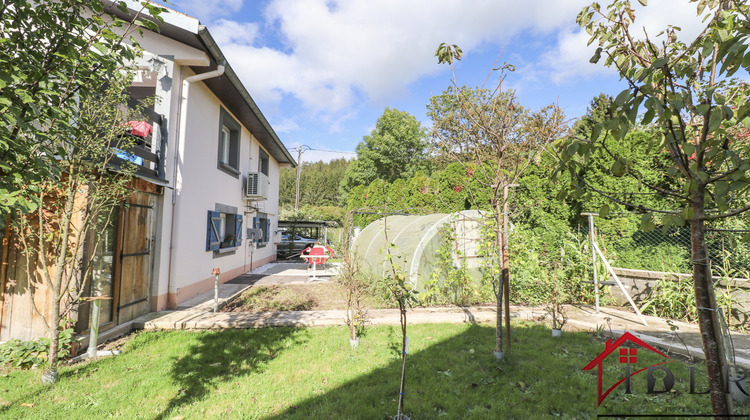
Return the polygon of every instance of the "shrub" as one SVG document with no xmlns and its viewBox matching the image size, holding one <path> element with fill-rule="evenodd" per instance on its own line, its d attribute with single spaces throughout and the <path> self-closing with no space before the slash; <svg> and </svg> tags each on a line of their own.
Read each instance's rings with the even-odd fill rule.
<svg viewBox="0 0 750 420">
<path fill-rule="evenodd" d="M 41 338 L 27 341 L 14 339 L 0 345 L 0 365 L 10 364 L 14 367 L 25 369 L 41 366 L 47 364 L 50 344 L 49 338 Z M 59 332 L 59 346 L 58 355 L 62 360 L 70 354 L 71 343 L 74 341 L 72 328 L 66 328 Z M 61 327 L 69 325 L 69 320 L 62 320 Z"/>
</svg>

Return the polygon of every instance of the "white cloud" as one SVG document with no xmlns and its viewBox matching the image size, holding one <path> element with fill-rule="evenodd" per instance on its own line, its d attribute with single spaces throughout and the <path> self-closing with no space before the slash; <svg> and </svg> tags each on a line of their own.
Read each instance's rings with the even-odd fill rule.
<svg viewBox="0 0 750 420">
<path fill-rule="evenodd" d="M 469 4 L 460 0 L 414 0 L 406 2 L 395 0 L 351 0 L 335 2 L 324 0 L 273 0 L 266 9 L 264 27 L 274 28 L 283 45 L 283 50 L 253 45 L 258 34 L 257 25 L 242 32 L 240 23 L 223 20 L 209 27 L 212 32 L 232 33 L 219 44 L 253 96 L 264 103 L 277 102 L 287 95 L 295 97 L 313 112 L 336 112 L 347 109 L 362 101 L 381 106 L 396 95 L 404 92 L 410 84 L 422 77 L 444 71 L 446 67 L 437 65 L 433 55 L 437 45 L 443 42 L 457 43 L 467 53 L 484 44 L 503 44 L 524 29 L 539 33 L 549 33 L 570 22 L 586 0 L 566 1 L 548 0 L 525 3 L 509 0 L 478 0 Z"/>
<path fill-rule="evenodd" d="M 283 118 L 283 119 L 272 124 L 273 129 L 277 133 L 289 133 L 295 131 L 299 129 L 299 125 L 293 119 L 287 118 Z"/>
<path fill-rule="evenodd" d="M 558 32 L 556 45 L 545 52 L 537 65 L 553 81 L 559 85 L 572 79 L 600 74 L 615 74 L 615 70 L 603 67 L 603 59 L 597 65 L 589 62 L 595 51 L 597 43 L 587 46 L 590 36 L 580 28 L 568 26 Z M 657 35 L 670 24 L 681 28 L 678 37 L 685 42 L 694 39 L 704 27 L 703 19 L 696 16 L 696 5 L 685 0 L 660 0 L 651 2 L 646 8 L 635 3 L 634 7 L 636 18 L 632 26 L 634 38 L 644 39 L 646 33 L 653 42 Z"/>
<path fill-rule="evenodd" d="M 243 8 L 242 0 L 183 0 L 181 8 L 205 23 L 251 94 L 270 116 L 293 102 L 298 110 L 294 121 L 281 118 L 274 126 L 281 133 L 298 132 L 303 120 L 311 117 L 326 127 L 329 133 L 340 133 L 365 110 L 381 108 L 404 96 L 412 84 L 425 77 L 447 72 L 447 68 L 436 64 L 434 51 L 441 42 L 456 43 L 465 51 L 467 68 L 473 53 L 501 47 L 523 45 L 513 56 L 500 58 L 517 65 L 516 77 L 510 78 L 517 90 L 554 83 L 562 86 L 614 71 L 588 62 L 596 47 L 587 47 L 588 35 L 574 24 L 575 15 L 592 0 L 538 0 L 527 2 L 512 0 L 312 0 L 269 0 L 260 14 L 245 16 L 238 13 Z M 695 16 L 695 4 L 682 0 L 657 0 L 645 9 L 633 2 L 638 18 L 635 25 L 646 27 L 650 36 L 654 36 L 669 23 L 682 27 L 685 38 L 696 35 L 702 23 Z"/>
<path fill-rule="evenodd" d="M 303 162 L 308 163 L 312 163 L 320 161 L 327 162 L 337 159 L 344 158 L 348 160 L 354 159 L 356 156 L 356 154 L 349 152 L 321 151 L 323 150 L 308 150 L 303 155 Z"/>
<path fill-rule="evenodd" d="M 312 145 L 305 145 L 305 149 L 302 155 L 302 163 L 312 163 L 320 161 L 329 162 L 335 159 L 344 158 L 348 160 L 354 159 L 356 156 L 356 152 L 330 150 L 327 146 Z M 296 161 L 298 154 L 297 149 L 303 144 L 299 142 L 294 141 L 289 144 L 288 149 Z M 312 149 L 307 148 L 312 146 Z"/>
<path fill-rule="evenodd" d="M 586 77 L 599 74 L 613 74 L 614 70 L 604 67 L 601 62 L 595 65 L 589 62 L 597 47 L 595 43 L 587 47 L 589 36 L 584 30 L 564 29 L 558 35 L 556 49 L 551 49 L 542 54 L 540 62 L 544 64 L 544 71 L 553 83 L 560 84 L 575 78 Z"/>
<path fill-rule="evenodd" d="M 224 19 L 220 19 L 210 27 L 211 33 L 216 42 L 221 45 L 254 45 L 259 32 L 259 24 L 250 22 L 238 22 Z"/>
</svg>

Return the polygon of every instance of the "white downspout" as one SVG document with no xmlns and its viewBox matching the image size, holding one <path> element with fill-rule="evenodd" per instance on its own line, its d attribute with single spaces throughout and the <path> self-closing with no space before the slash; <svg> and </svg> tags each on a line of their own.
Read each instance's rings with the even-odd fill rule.
<svg viewBox="0 0 750 420">
<path fill-rule="evenodd" d="M 177 138 L 175 146 L 172 183 L 173 187 L 172 192 L 172 209 L 170 227 L 169 258 L 168 267 L 167 298 L 167 306 L 170 307 L 169 296 L 173 293 L 171 280 L 173 261 L 174 231 L 176 208 L 176 204 L 178 191 L 182 186 L 177 184 L 178 166 L 180 151 L 180 146 L 184 144 L 186 135 L 187 115 L 189 91 L 190 84 L 194 82 L 220 76 L 224 73 L 225 67 L 223 64 L 219 64 L 216 70 L 187 77 L 183 79 L 180 90 L 180 102 L 178 106 L 179 120 Z M 181 74 L 184 74 L 184 65 Z"/>
</svg>

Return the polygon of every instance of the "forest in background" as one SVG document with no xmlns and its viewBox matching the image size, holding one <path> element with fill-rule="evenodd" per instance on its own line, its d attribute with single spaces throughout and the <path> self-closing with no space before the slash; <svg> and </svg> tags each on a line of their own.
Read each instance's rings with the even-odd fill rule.
<svg viewBox="0 0 750 420">
<path fill-rule="evenodd" d="M 329 162 L 303 162 L 300 180 L 300 209 L 295 213 L 296 168 L 283 168 L 280 177 L 280 202 L 283 220 L 295 219 L 335 221 L 342 227 L 347 210 L 366 209 L 414 214 L 447 213 L 471 209 L 488 210 L 490 190 L 475 184 L 470 175 L 470 170 L 431 147 L 429 133 L 409 113 L 387 108 L 372 133 L 357 146 L 357 160 L 336 159 Z M 593 191 L 580 188 L 577 194 L 568 193 L 579 182 L 566 173 L 556 179 L 551 178 L 558 164 L 555 151 L 563 147 L 565 139 L 560 139 L 530 165 L 518 181 L 520 186 L 511 190 L 509 202 L 514 241 L 525 244 L 523 253 L 529 258 L 528 268 L 551 263 L 553 255 L 572 239 L 579 243 L 588 233 L 587 219 L 581 213 L 600 213 L 595 222 L 602 242 L 614 265 L 626 268 L 689 272 L 689 237 L 686 228 L 657 226 L 649 232 L 640 230 L 644 211 L 617 203 Z M 669 204 L 669 197 L 649 191 L 635 178 L 623 176 L 617 170 L 617 162 L 611 155 L 626 155 L 641 174 L 643 180 L 668 190 L 675 188 L 669 175 L 670 158 L 666 150 L 654 153 L 654 138 L 658 131 L 650 125 L 642 125 L 619 141 L 613 142 L 611 153 L 596 152 L 585 164 L 581 173 L 597 189 L 628 199 L 636 197 L 645 207 L 660 208 Z M 744 233 L 713 235 L 712 247 L 717 267 L 722 265 L 721 257 L 729 257 L 734 272 L 750 269 L 750 264 L 744 257 L 750 250 L 742 243 Z M 603 94 L 592 99 L 586 113 L 571 126 L 567 136 L 588 137 L 595 126 L 603 121 L 613 98 Z M 381 216 L 375 215 L 360 215 L 355 218 L 355 226 L 364 227 Z M 717 222 L 717 227 L 734 229 L 745 228 L 742 220 Z M 437 106 L 434 101 L 428 109 L 432 112 Z M 446 92 L 439 105 L 445 107 Z M 399 161 L 398 156 L 410 158 Z"/>
</svg>

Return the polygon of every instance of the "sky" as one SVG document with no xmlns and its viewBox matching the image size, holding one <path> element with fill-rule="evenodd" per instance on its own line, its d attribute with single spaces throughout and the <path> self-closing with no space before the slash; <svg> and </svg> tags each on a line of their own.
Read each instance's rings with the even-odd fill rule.
<svg viewBox="0 0 750 420">
<path fill-rule="evenodd" d="M 574 23 L 576 16 L 590 1 L 574 0 L 297 0 L 173 0 L 169 7 L 199 19 L 213 36 L 247 89 L 288 149 L 308 146 L 302 157 L 303 162 L 326 161 L 340 157 L 353 158 L 358 143 L 372 131 L 386 107 L 410 112 L 426 127 L 430 126 L 426 107 L 431 96 L 444 92 L 452 83 L 451 66 L 438 64 L 434 53 L 440 43 L 458 44 L 465 57 L 454 66 L 458 85 L 482 86 L 493 67 L 507 62 L 517 69 L 505 77 L 502 89 L 514 89 L 522 105 L 533 110 L 557 102 L 570 120 L 584 115 L 591 99 L 602 92 L 615 96 L 625 87 L 614 70 L 589 62 L 596 45 L 587 46 L 589 36 Z M 701 31 L 700 20 L 695 17 L 696 5 L 685 0 L 652 0 L 647 8 L 640 7 L 634 0 L 637 16 L 636 25 L 645 27 L 652 38 L 669 24 L 680 26 L 685 39 Z"/>
</svg>

